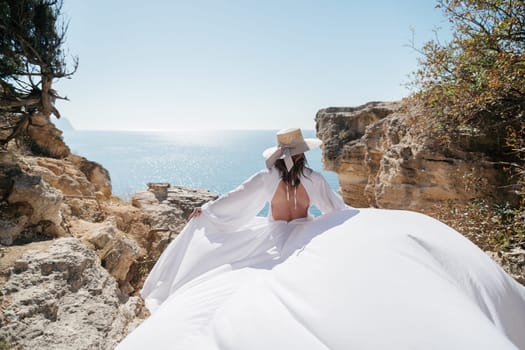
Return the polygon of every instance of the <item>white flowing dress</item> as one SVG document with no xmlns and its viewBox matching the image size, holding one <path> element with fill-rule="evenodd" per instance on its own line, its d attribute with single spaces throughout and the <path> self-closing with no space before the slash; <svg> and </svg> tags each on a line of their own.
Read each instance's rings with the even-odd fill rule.
<svg viewBox="0 0 525 350">
<path fill-rule="evenodd" d="M 120 342 L 118 349 L 256 349 L 525 349 L 525 289 L 508 275 L 482 251 L 457 232 L 439 221 L 415 212 L 393 210 L 357 209 L 346 206 L 318 172 L 310 171 L 300 179 L 311 201 L 323 214 L 317 218 L 309 217 L 290 221 L 272 220 L 271 210 L 266 218 L 255 216 L 272 198 L 280 181 L 277 169 L 273 168 L 258 172 L 234 190 L 203 206 L 201 215 L 191 220 L 164 252 L 150 273 L 141 292 L 152 315 Z"/>
</svg>

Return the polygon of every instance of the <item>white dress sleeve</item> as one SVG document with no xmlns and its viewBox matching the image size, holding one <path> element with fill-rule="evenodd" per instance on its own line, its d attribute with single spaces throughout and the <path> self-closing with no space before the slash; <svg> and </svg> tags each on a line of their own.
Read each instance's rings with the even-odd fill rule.
<svg viewBox="0 0 525 350">
<path fill-rule="evenodd" d="M 255 251 L 260 241 L 255 238 L 259 231 L 249 224 L 255 224 L 256 215 L 264 206 L 275 184 L 277 178 L 275 173 L 270 170 L 265 169 L 252 176 L 235 189 L 202 206 L 202 214 L 190 220 L 184 228 L 168 246 L 158 260 L 148 276 L 141 291 L 143 297 L 149 310 L 153 313 L 171 295 L 188 282 L 195 279 L 212 270 L 219 269 L 243 258 L 246 254 Z"/>
<path fill-rule="evenodd" d="M 344 202 L 341 196 L 333 191 L 323 176 L 318 171 L 313 171 L 304 178 L 304 176 L 302 182 L 306 189 L 310 197 L 310 203 L 315 206 L 324 214 L 330 213 L 339 210 L 343 210 L 349 208 Z"/>
<path fill-rule="evenodd" d="M 202 213 L 204 218 L 215 225 L 225 228 L 238 228 L 247 223 L 259 213 L 269 199 L 270 192 L 273 187 L 271 179 L 271 170 L 265 169 L 256 173 L 233 190 L 221 196 L 217 199 L 207 203 L 202 206 Z"/>
</svg>

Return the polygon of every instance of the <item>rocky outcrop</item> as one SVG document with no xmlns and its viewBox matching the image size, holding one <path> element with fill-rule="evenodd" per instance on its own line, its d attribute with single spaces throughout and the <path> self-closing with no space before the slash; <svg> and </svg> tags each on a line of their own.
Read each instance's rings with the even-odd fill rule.
<svg viewBox="0 0 525 350">
<path fill-rule="evenodd" d="M 132 201 L 133 206 L 143 211 L 148 218 L 152 228 L 148 231 L 146 247 L 147 255 L 143 261 L 143 268 L 149 271 L 158 258 L 167 246 L 182 229 L 187 222 L 187 218 L 194 208 L 200 206 L 209 201 L 216 199 L 217 195 L 206 190 L 175 186 L 165 183 L 148 183 L 148 190 L 138 192 L 133 196 Z"/>
<path fill-rule="evenodd" d="M 473 147 L 461 149 L 452 145 L 445 147 L 436 139 L 429 135 L 420 121 L 421 113 L 417 106 L 399 102 L 373 102 L 357 107 L 334 107 L 320 110 L 316 116 L 316 128 L 318 137 L 323 141 L 323 162 L 326 169 L 334 171 L 338 174 L 341 192 L 346 203 L 358 207 L 400 208 L 421 211 L 431 208 L 437 203 L 450 200 L 464 203 L 474 198 L 500 197 L 510 195 L 501 190 L 501 186 L 505 184 L 506 177 L 501 166 L 491 162 L 487 155 Z M 472 144 L 481 144 L 480 140 L 470 140 Z"/>
<path fill-rule="evenodd" d="M 23 171 L 17 157 L 10 151 L 0 151 L 0 205 L 2 209 L 0 215 L 0 244 L 10 245 L 62 236 L 64 231 L 61 225 L 62 221 L 61 210 L 63 193 L 49 185 L 41 176 Z"/>
<path fill-rule="evenodd" d="M 133 235 L 146 236 L 149 229 L 146 225 L 140 226 L 136 229 L 126 232 L 119 229 L 117 224 L 118 218 L 109 214 L 103 222 L 92 222 L 81 219 L 76 219 L 72 218 L 70 221 L 70 231 L 73 236 L 79 239 L 88 247 L 98 255 L 102 265 L 113 277 L 117 282 L 121 292 L 128 295 L 132 294 L 138 288 L 137 283 L 137 271 L 136 266 L 139 265 L 146 253 L 144 245 L 140 244 L 138 240 L 134 239 Z M 139 216 L 137 220 L 145 219 Z"/>
<path fill-rule="evenodd" d="M 2 290 L 0 325 L 0 337 L 11 346 L 22 349 L 113 349 L 118 341 L 137 325 L 141 308 L 141 300 L 137 297 L 126 297 L 121 294 L 115 280 L 102 266 L 96 254 L 75 238 L 62 238 L 42 244 L 30 244 L 23 254 L 11 253 L 12 247 L 2 247 L 2 270 L 5 281 Z M 10 261 L 6 266 L 5 259 Z"/>
<path fill-rule="evenodd" d="M 111 197 L 111 188 L 109 176 L 104 168 L 98 164 L 71 154 L 68 159 L 57 159 L 21 154 L 5 149 L 0 151 L 0 205 L 2 209 L 0 216 L 0 243 L 8 245 L 63 236 L 68 231 L 64 219 L 64 213 L 92 216 L 100 214 L 98 201 Z M 83 165 L 90 170 L 86 174 L 83 170 Z M 94 174 L 90 179 L 89 174 Z"/>
<path fill-rule="evenodd" d="M 175 222 L 172 218 L 187 218 L 194 208 L 200 206 L 209 201 L 216 199 L 217 195 L 207 190 L 201 189 L 196 189 L 180 186 L 172 186 L 167 183 L 148 183 L 148 190 L 135 193 L 131 201 L 132 205 L 145 211 L 152 219 L 155 224 L 154 229 L 161 230 L 169 230 L 169 227 Z M 185 221 L 181 223 L 185 224 Z"/>
<path fill-rule="evenodd" d="M 23 135 L 0 148 L 0 348 L 27 349 L 112 349 L 117 342 L 148 315 L 137 294 L 146 276 L 166 246 L 182 230 L 191 209 L 217 197 L 209 192 L 178 187 L 172 188 L 167 184 L 152 184 L 149 190 L 138 193 L 133 200 L 133 205 L 112 196 L 109 173 L 101 165 L 70 153 L 59 132 L 47 119 L 34 117 Z M 0 119 L 0 130 L 8 130 L 10 126 L 8 118 Z M 0 138 L 10 137 L 8 132 L 0 134 Z"/>
<path fill-rule="evenodd" d="M 47 157 L 32 156 L 28 157 L 19 157 L 19 162 L 22 168 L 28 173 L 34 174 L 43 178 L 47 183 L 63 192 L 67 196 L 79 196 L 103 199 L 107 199 L 111 197 L 111 182 L 109 172 L 99 164 L 76 155 L 70 154 L 67 158 L 61 159 L 55 159 Z"/>
<path fill-rule="evenodd" d="M 62 193 L 49 185 L 39 176 L 32 176 L 27 174 L 24 174 L 14 179 L 12 188 L 7 201 L 11 204 L 18 208 L 27 206 L 27 212 L 31 215 L 25 216 L 21 216 L 18 223 L 25 223 L 25 225 L 18 225 L 24 227 L 23 231 L 27 231 L 27 228 L 36 229 L 38 233 L 44 233 L 53 237 L 57 237 L 63 235 L 64 231 L 61 226 L 62 219 L 60 211 L 62 203 Z M 14 241 L 7 242 L 3 241 L 4 244 L 10 244 Z"/>
<path fill-rule="evenodd" d="M 54 158 L 64 158 L 71 154 L 69 147 L 65 143 L 62 137 L 62 132 L 53 125 L 50 120 L 50 116 L 38 115 L 30 116 L 30 121 L 27 130 L 26 142 L 33 154 L 36 154 L 42 156 Z"/>
<path fill-rule="evenodd" d="M 85 176 L 89 182 L 93 187 L 93 191 L 96 196 L 101 199 L 107 198 L 111 198 L 112 191 L 111 182 L 109 173 L 106 169 L 96 162 L 90 161 L 83 157 L 75 156 L 71 157 L 72 161 Z"/>
</svg>

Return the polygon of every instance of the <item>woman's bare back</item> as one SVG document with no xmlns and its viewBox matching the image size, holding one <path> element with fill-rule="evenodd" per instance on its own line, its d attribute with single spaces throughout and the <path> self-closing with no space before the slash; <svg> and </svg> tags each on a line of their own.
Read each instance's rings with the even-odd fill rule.
<svg viewBox="0 0 525 350">
<path fill-rule="evenodd" d="M 310 203 L 310 200 L 304 187 L 301 183 L 295 188 L 281 180 L 271 201 L 271 207 L 272 215 L 274 220 L 283 220 L 290 221 L 295 219 L 307 217 Z M 288 187 L 288 197 L 287 194 L 287 185 Z"/>
</svg>

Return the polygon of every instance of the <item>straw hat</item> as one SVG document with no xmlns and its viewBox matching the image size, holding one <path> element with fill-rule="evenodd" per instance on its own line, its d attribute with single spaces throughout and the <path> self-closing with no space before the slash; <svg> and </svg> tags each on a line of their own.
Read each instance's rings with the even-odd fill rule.
<svg viewBox="0 0 525 350">
<path fill-rule="evenodd" d="M 287 129 L 283 129 L 277 132 L 277 146 L 270 147 L 263 151 L 262 155 L 267 159 L 267 165 L 269 169 L 274 164 L 277 159 L 284 159 L 288 170 L 290 170 L 293 166 L 293 161 L 291 157 L 294 155 L 306 152 L 312 149 L 319 147 L 322 143 L 322 141 L 316 138 L 304 138 L 300 128 L 289 128 Z"/>
</svg>

